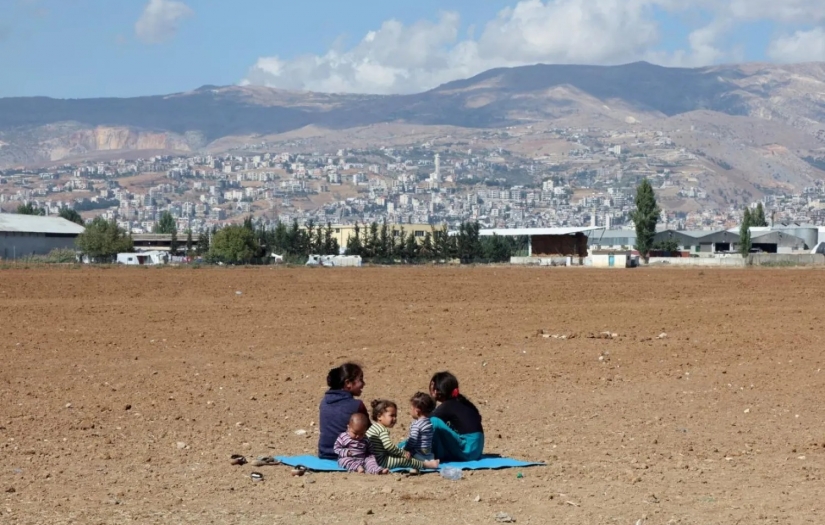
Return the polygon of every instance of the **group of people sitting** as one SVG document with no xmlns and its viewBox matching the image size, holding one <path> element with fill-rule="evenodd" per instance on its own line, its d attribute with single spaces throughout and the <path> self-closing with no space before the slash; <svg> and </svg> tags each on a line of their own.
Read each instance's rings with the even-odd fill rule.
<svg viewBox="0 0 825 525">
<path fill-rule="evenodd" d="M 484 436 L 480 413 L 473 403 L 460 393 L 457 378 L 449 372 L 438 372 L 431 379 L 428 393 L 418 391 L 409 400 L 410 414 L 413 420 L 406 440 L 397 445 L 391 440 L 390 431 L 397 423 L 398 407 L 394 401 L 383 399 L 372 400 L 370 413 L 360 399 L 365 384 L 363 371 L 358 364 L 346 363 L 329 371 L 327 378 L 328 389 L 320 405 L 320 435 L 318 447 L 319 458 L 337 460 L 340 466 L 351 472 L 385 474 L 392 469 L 403 468 L 415 471 L 438 468 L 440 462 L 477 460 L 481 457 L 484 445 Z"/>
</svg>

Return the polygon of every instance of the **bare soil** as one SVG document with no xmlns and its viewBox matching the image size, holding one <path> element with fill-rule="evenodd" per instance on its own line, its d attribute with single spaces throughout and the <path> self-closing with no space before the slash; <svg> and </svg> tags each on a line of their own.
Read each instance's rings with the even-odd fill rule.
<svg viewBox="0 0 825 525">
<path fill-rule="evenodd" d="M 822 523 L 825 456 L 823 335 L 825 272 L 813 270 L 615 270 L 487 268 L 235 269 L 110 268 L 5 270 L 0 275 L 0 523 L 246 523 L 493 524 L 497 513 L 506 512 L 520 523 L 771 524 Z M 453 483 L 433 474 L 418 477 L 320 474 L 292 477 L 286 467 L 231 466 L 229 455 L 299 454 L 315 452 L 318 408 L 327 369 L 349 358 L 363 363 L 366 373 L 365 401 L 381 396 L 403 403 L 438 370 L 450 369 L 483 414 L 489 452 L 548 462 L 546 466 L 520 470 L 476 471 Z M 409 421 L 404 409 L 394 437 L 403 438 Z M 249 479 L 253 469 L 265 473 L 262 483 Z"/>
</svg>

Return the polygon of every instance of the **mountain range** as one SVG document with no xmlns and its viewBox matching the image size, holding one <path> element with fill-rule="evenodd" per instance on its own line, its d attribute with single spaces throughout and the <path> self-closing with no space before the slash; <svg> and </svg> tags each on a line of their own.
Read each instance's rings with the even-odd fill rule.
<svg viewBox="0 0 825 525">
<path fill-rule="evenodd" d="M 60 99 L 33 97 L 0 99 L 0 168 L 126 151 L 192 152 L 207 149 L 230 138 L 269 137 L 310 127 L 336 131 L 386 123 L 422 126 L 449 126 L 461 128 L 494 128 L 533 123 L 549 123 L 561 119 L 600 123 L 604 127 L 626 127 L 628 123 L 664 122 L 693 114 L 706 121 L 716 114 L 736 136 L 746 127 L 770 121 L 771 140 L 804 156 L 817 156 L 825 145 L 825 63 L 728 65 L 698 68 L 670 68 L 640 62 L 617 66 L 540 65 L 493 69 L 468 79 L 453 81 L 426 92 L 409 95 L 369 95 L 298 92 L 255 86 L 205 86 L 185 93 L 129 98 Z"/>
</svg>

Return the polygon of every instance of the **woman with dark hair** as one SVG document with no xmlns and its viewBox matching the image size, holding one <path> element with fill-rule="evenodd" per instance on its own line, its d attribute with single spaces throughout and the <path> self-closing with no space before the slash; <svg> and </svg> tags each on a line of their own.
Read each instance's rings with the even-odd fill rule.
<svg viewBox="0 0 825 525">
<path fill-rule="evenodd" d="M 432 378 L 429 387 L 430 395 L 437 401 L 438 405 L 430 419 L 434 430 L 432 451 L 435 457 L 443 462 L 458 461 L 471 461 L 480 459 L 484 445 L 484 438 L 481 415 L 473 403 L 460 393 L 458 380 L 452 373 L 445 371 L 436 373 Z"/>
<path fill-rule="evenodd" d="M 368 417 L 369 415 L 363 402 L 355 398 L 360 396 L 365 385 L 363 371 L 359 365 L 352 363 L 346 363 L 330 370 L 327 377 L 327 384 L 329 388 L 320 404 L 320 412 L 318 454 L 320 458 L 337 460 L 338 456 L 334 450 L 335 441 L 347 428 L 350 418 L 354 413 L 359 412 Z"/>
</svg>

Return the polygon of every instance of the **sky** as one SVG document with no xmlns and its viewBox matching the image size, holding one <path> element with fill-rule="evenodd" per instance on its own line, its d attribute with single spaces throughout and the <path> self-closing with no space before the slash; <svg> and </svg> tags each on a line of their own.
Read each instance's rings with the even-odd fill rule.
<svg viewBox="0 0 825 525">
<path fill-rule="evenodd" d="M 416 93 L 455 79 L 469 77 L 491 68 L 543 63 L 567 63 L 613 65 L 643 60 L 662 65 L 684 67 L 758 61 L 783 63 L 825 60 L 825 0 L 541 0 L 233 0 L 0 0 L 0 97 L 45 96 L 60 98 L 128 97 L 184 92 L 205 85 L 254 85 L 326 92 L 387 93 Z"/>
</svg>

